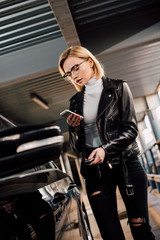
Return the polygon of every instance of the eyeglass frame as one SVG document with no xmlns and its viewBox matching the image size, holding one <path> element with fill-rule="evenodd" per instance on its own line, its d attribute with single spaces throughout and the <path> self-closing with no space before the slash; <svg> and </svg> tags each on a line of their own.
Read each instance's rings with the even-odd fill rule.
<svg viewBox="0 0 160 240">
<path fill-rule="evenodd" d="M 79 63 L 74 65 L 71 69 L 70 71 L 66 73 L 62 76 L 65 80 L 66 79 L 68 78 L 67 75 L 69 73 L 71 78 L 71 76 L 72 72 L 74 68 L 79 66 L 81 64 L 86 61 L 88 61 L 88 59 L 87 59 L 83 60 L 83 61 Z"/>
</svg>

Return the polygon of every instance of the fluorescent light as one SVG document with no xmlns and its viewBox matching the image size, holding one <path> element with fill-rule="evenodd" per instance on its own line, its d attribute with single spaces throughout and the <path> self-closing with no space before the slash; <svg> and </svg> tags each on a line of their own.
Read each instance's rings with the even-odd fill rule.
<svg viewBox="0 0 160 240">
<path fill-rule="evenodd" d="M 31 99 L 39 105 L 45 109 L 49 109 L 48 104 L 48 103 L 37 94 L 35 93 L 31 93 Z"/>
</svg>

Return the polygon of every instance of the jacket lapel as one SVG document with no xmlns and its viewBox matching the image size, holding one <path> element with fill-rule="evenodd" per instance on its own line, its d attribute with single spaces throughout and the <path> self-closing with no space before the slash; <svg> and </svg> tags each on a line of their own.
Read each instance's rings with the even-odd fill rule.
<svg viewBox="0 0 160 240">
<path fill-rule="evenodd" d="M 112 79 L 103 77 L 102 79 L 103 83 L 103 89 L 100 100 L 98 109 L 98 113 L 97 116 L 101 115 L 105 109 L 109 106 L 113 98 L 114 89 L 118 88 L 117 87 L 115 83 Z M 70 99 L 70 100 L 74 106 L 76 112 L 82 115 L 83 117 L 83 105 L 84 93 L 85 87 L 84 87 L 81 92 L 79 92 Z"/>
<path fill-rule="evenodd" d="M 84 89 L 86 88 L 83 88 L 81 92 L 79 92 L 70 99 L 71 102 L 74 106 L 74 111 L 83 116 L 83 105 L 84 93 Z"/>
<path fill-rule="evenodd" d="M 103 84 L 104 89 L 103 89 L 100 100 L 99 104 L 97 117 L 101 115 L 103 113 L 104 109 L 106 109 L 110 104 L 113 99 L 114 88 L 115 90 L 117 87 L 111 79 L 107 78 L 102 78 Z"/>
</svg>

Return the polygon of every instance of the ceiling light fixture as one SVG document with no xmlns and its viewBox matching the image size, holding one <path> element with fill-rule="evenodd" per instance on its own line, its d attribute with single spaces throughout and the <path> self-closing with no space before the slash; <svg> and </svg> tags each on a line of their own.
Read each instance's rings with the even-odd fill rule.
<svg viewBox="0 0 160 240">
<path fill-rule="evenodd" d="M 49 109 L 48 103 L 37 94 L 35 93 L 31 93 L 31 95 L 30 95 L 32 100 L 45 109 Z"/>
</svg>

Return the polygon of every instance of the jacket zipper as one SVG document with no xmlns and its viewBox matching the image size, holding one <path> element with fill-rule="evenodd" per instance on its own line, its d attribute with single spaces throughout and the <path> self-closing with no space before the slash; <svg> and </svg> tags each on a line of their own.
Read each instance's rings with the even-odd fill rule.
<svg viewBox="0 0 160 240">
<path fill-rule="evenodd" d="M 103 143 L 101 136 L 99 133 L 98 120 L 100 117 L 112 103 L 113 101 L 113 97 L 111 101 L 108 105 L 107 105 L 101 113 L 97 118 L 96 121 L 96 125 L 98 130 L 98 134 L 100 138 L 102 143 Z M 108 143 L 110 141 L 108 135 L 109 134 L 105 135 L 107 136 Z"/>
<path fill-rule="evenodd" d="M 112 112 L 108 118 L 109 119 L 113 120 L 113 117 L 116 116 L 117 112 L 118 114 L 118 109 L 114 109 L 116 110 Z"/>
<path fill-rule="evenodd" d="M 97 128 L 98 130 L 98 134 L 100 138 L 102 143 L 103 143 L 103 141 L 100 134 L 99 135 L 98 121 L 99 118 L 106 110 L 111 104 L 113 101 L 113 97 L 111 101 L 106 107 L 97 118 L 96 123 Z M 116 112 L 112 112 L 109 117 L 106 118 L 108 119 L 112 116 L 113 117 L 117 112 L 119 110 L 116 110 Z M 113 167 L 112 165 L 108 160 L 107 163 L 110 169 L 114 168 Z M 108 142 L 110 141 L 110 140 L 107 133 L 106 134 Z"/>
</svg>

